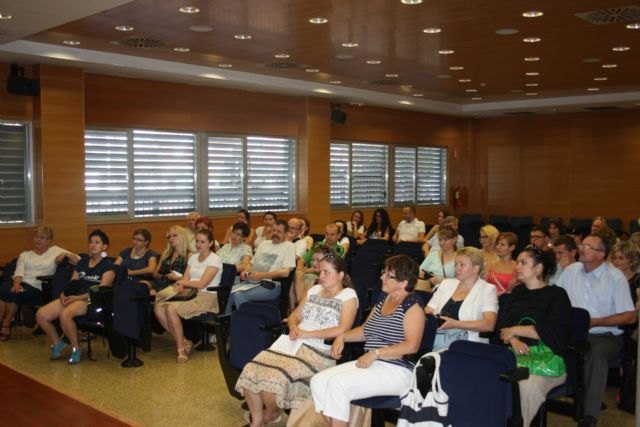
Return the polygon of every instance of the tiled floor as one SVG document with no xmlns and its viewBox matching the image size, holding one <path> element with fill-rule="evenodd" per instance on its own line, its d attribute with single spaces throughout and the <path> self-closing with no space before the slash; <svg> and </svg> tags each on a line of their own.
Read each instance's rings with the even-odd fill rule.
<svg viewBox="0 0 640 427">
<path fill-rule="evenodd" d="M 75 366 L 70 366 L 63 360 L 52 362 L 48 360 L 49 350 L 44 336 L 33 337 L 27 329 L 20 329 L 7 343 L 0 343 L 0 362 L 11 367 L 82 401 L 128 421 L 133 425 L 156 426 L 240 426 L 245 424 L 239 401 L 229 396 L 220 369 L 216 352 L 204 353 L 194 352 L 188 363 L 179 366 L 175 361 L 175 347 L 165 336 L 154 336 L 152 352 L 138 354 L 146 365 L 135 369 L 122 369 L 119 360 L 107 358 L 105 349 L 99 339 L 95 341 L 97 362 L 86 360 Z M 610 409 L 604 411 L 598 426 L 607 427 L 631 427 L 635 425 L 634 417 L 618 410 L 613 402 L 614 390 L 609 390 L 606 402 Z M 548 426 L 576 426 L 569 418 L 550 414 Z"/>
</svg>

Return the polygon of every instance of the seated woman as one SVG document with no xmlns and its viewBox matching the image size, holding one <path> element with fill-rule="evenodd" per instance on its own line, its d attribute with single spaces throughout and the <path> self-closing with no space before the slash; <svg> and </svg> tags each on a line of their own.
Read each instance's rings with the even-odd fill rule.
<svg viewBox="0 0 640 427">
<path fill-rule="evenodd" d="M 17 310 L 18 305 L 42 305 L 42 282 L 36 277 L 54 274 L 57 266 L 65 256 L 71 257 L 74 263 L 80 258 L 57 246 L 52 245 L 53 235 L 51 228 L 44 226 L 40 226 L 35 229 L 34 238 L 34 249 L 22 252 L 18 258 L 12 281 L 7 283 L 0 288 L 0 317 L 1 321 L 0 334 L 0 341 L 7 341 L 11 334 L 11 323 Z"/>
<path fill-rule="evenodd" d="M 425 236 L 425 241 L 427 242 L 433 237 L 436 235 L 441 226 L 443 226 L 443 221 L 446 217 L 451 216 L 451 213 L 447 210 L 441 210 L 437 212 L 437 221 L 435 225 L 433 225 L 429 231 Z"/>
<path fill-rule="evenodd" d="M 290 340 L 296 343 L 295 354 L 285 354 L 273 348 L 262 352 L 245 366 L 236 385 L 236 390 L 242 393 L 248 403 L 251 415 L 251 426 L 255 427 L 276 421 L 280 418 L 280 408 L 298 408 L 303 401 L 311 398 L 308 382 L 314 374 L 336 364 L 331 357 L 331 347 L 323 343 L 325 338 L 333 338 L 347 331 L 353 324 L 357 310 L 357 295 L 351 287 L 351 281 L 345 270 L 346 266 L 345 261 L 326 248 L 326 252 L 321 253 L 320 272 L 320 284 L 311 288 L 301 303 L 287 319 Z"/>
<path fill-rule="evenodd" d="M 445 279 L 455 277 L 456 242 L 458 234 L 456 230 L 450 227 L 444 226 L 437 231 L 440 249 L 435 249 L 429 252 L 429 254 L 425 259 L 420 266 L 419 280 L 417 289 L 430 291 Z"/>
<path fill-rule="evenodd" d="M 81 357 L 81 350 L 78 339 L 77 327 L 74 321 L 75 317 L 85 315 L 87 311 L 88 296 L 89 288 L 95 285 L 110 287 L 115 277 L 113 263 L 105 257 L 109 242 L 109 238 L 103 231 L 96 229 L 89 234 L 88 257 L 81 258 L 77 263 L 70 282 L 58 298 L 38 310 L 36 314 L 36 319 L 39 326 L 47 335 L 52 344 L 50 360 L 59 359 L 66 344 L 60 337 L 53 321 L 59 319 L 61 329 L 72 345 L 72 351 L 67 363 L 72 364 L 80 363 Z"/>
<path fill-rule="evenodd" d="M 344 248 L 344 252 L 345 256 L 349 253 L 350 245 L 350 241 L 347 235 L 347 225 L 345 221 L 341 220 L 337 220 L 333 222 L 338 226 L 338 244 Z"/>
<path fill-rule="evenodd" d="M 374 211 L 370 225 L 367 229 L 365 234 L 360 236 L 357 242 L 361 246 L 368 239 L 380 239 L 388 241 L 393 234 L 393 231 L 388 213 L 385 209 L 379 208 Z"/>
<path fill-rule="evenodd" d="M 271 236 L 272 230 L 274 224 L 277 219 L 277 216 L 274 212 L 268 211 L 263 214 L 263 225 L 258 227 L 255 232 L 256 236 L 253 245 L 254 248 L 258 248 L 259 244 L 266 240 L 271 240 Z"/>
<path fill-rule="evenodd" d="M 496 286 L 497 291 L 497 295 L 509 292 L 517 282 L 515 271 L 516 263 L 513 257 L 513 253 L 518 243 L 518 239 L 515 233 L 509 232 L 499 233 L 497 240 L 495 251 L 498 258 L 496 262 L 488 269 L 486 278 L 487 282 Z"/>
<path fill-rule="evenodd" d="M 489 342 L 478 335 L 482 332 L 492 332 L 495 326 L 498 309 L 498 304 L 495 286 L 489 284 L 481 278 L 484 267 L 484 259 L 480 250 L 472 247 L 465 247 L 457 252 L 455 263 L 456 279 L 446 279 L 442 281 L 425 308 L 426 313 L 438 316 L 441 324 L 436 335 L 433 349 L 437 350 L 449 347 L 450 343 L 459 339 L 481 342 Z"/>
<path fill-rule="evenodd" d="M 559 236 L 564 234 L 565 230 L 562 218 L 558 217 L 553 217 L 548 220 L 547 225 L 550 239 L 550 243 L 556 240 Z"/>
<path fill-rule="evenodd" d="M 543 343 L 549 347 L 555 355 L 564 357 L 569 343 L 571 324 L 571 306 L 570 301 L 564 289 L 558 286 L 547 286 L 546 279 L 552 275 L 555 269 L 555 261 L 553 255 L 530 245 L 518 255 L 516 270 L 517 278 L 524 284 L 514 288 L 504 307 L 501 307 L 497 327 L 501 341 L 510 345 L 516 354 L 529 354 L 530 346 Z M 530 373 L 529 378 L 518 382 L 520 391 L 521 408 L 525 426 L 529 426 L 550 389 L 565 382 L 567 374 L 563 373 L 559 376 L 542 376 Z"/>
<path fill-rule="evenodd" d="M 133 232 L 132 241 L 132 246 L 121 251 L 113 264 L 120 265 L 127 269 L 127 275 L 129 279 L 141 281 L 151 288 L 152 286 L 151 281 L 158 264 L 157 255 L 153 250 L 149 249 L 149 245 L 151 240 L 151 233 L 147 229 L 137 229 Z"/>
<path fill-rule="evenodd" d="M 480 228 L 479 239 L 481 246 L 481 252 L 484 258 L 484 265 L 485 271 L 492 269 L 494 264 L 497 263 L 498 257 L 495 251 L 495 247 L 500 231 L 492 225 L 488 224 Z"/>
<path fill-rule="evenodd" d="M 231 242 L 223 246 L 217 253 L 221 259 L 222 263 L 235 265 L 238 274 L 249 269 L 251 265 L 251 259 L 253 255 L 253 252 L 250 246 L 245 243 L 245 241 L 249 234 L 249 227 L 244 223 L 238 222 L 232 226 Z"/>
<path fill-rule="evenodd" d="M 205 229 L 210 231 L 213 236 L 214 234 L 214 226 L 212 221 L 207 217 L 205 216 L 201 216 L 197 219 L 195 224 L 196 228 L 195 232 Z M 193 253 L 197 252 L 195 245 L 195 234 L 193 240 L 189 244 L 189 252 Z M 220 245 L 217 240 L 214 240 L 214 252 L 216 252 L 220 249 Z"/>
<path fill-rule="evenodd" d="M 154 311 L 159 322 L 171 335 L 175 341 L 178 354 L 176 363 L 183 363 L 187 362 L 193 343 L 184 337 L 181 319 L 187 319 L 208 312 L 218 313 L 219 309 L 216 292 L 207 291 L 206 287 L 219 285 L 222 272 L 222 263 L 219 256 L 213 252 L 214 240 L 210 230 L 198 230 L 196 234 L 196 245 L 198 252 L 190 257 L 184 275 L 172 285 L 177 293 L 189 288 L 198 289 L 197 297 L 186 301 L 164 301 L 155 304 Z"/>
<path fill-rule="evenodd" d="M 301 217 L 299 218 L 303 223 L 300 234 L 300 239 L 305 241 L 307 249 L 308 250 L 309 250 L 313 247 L 314 243 L 313 239 L 310 235 L 310 223 L 308 219 Z"/>
<path fill-rule="evenodd" d="M 244 209 L 240 209 L 237 213 L 236 222 L 242 222 L 248 225 L 250 229 L 250 233 L 245 242 L 250 246 L 253 247 L 255 246 L 253 244 L 256 238 L 256 234 L 255 230 L 251 226 L 251 216 L 248 210 Z M 230 237 L 232 230 L 232 225 L 227 230 L 224 237 L 223 242 L 225 244 L 230 242 Z"/>
<path fill-rule="evenodd" d="M 350 221 L 346 223 L 346 235 L 353 238 L 357 241 L 366 235 L 366 228 L 364 224 L 364 216 L 363 212 L 359 210 L 355 210 L 352 214 Z"/>
<path fill-rule="evenodd" d="M 169 229 L 166 236 L 167 240 L 167 246 L 160 258 L 156 270 L 153 275 L 154 279 L 153 286 L 153 293 L 161 290 L 180 279 L 186 268 L 186 265 L 191 253 L 188 249 L 188 237 L 185 231 L 182 227 L 175 225 Z"/>
<path fill-rule="evenodd" d="M 334 358 L 339 359 L 343 350 L 345 342 L 365 341 L 365 354 L 356 361 L 344 363 L 318 373 L 311 380 L 311 390 L 316 410 L 323 413 L 332 427 L 347 425 L 350 415 L 350 404 L 351 400 L 380 395 L 400 395 L 408 390 L 411 381 L 414 364 L 402 357 L 417 352 L 421 343 L 425 321 L 424 313 L 419 298 L 412 292 L 417 280 L 418 267 L 414 260 L 404 254 L 387 258 L 382 278 L 382 290 L 387 294 L 386 298 L 377 304 L 364 324 L 340 335 L 334 341 L 331 351 Z"/>
<path fill-rule="evenodd" d="M 297 268 L 296 266 L 295 282 L 293 287 L 296 298 L 295 305 L 301 304 L 308 291 L 314 286 L 318 284 L 319 274 L 320 262 L 331 250 L 327 245 L 317 245 L 312 251 L 311 263 L 308 267 L 303 258 L 298 258 L 296 261 Z"/>
</svg>

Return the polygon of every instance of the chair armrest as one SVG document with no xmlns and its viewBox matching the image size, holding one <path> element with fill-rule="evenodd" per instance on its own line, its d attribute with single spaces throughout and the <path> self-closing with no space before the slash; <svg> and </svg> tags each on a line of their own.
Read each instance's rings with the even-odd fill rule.
<svg viewBox="0 0 640 427">
<path fill-rule="evenodd" d="M 208 291 L 214 291 L 218 292 L 221 291 L 225 292 L 230 292 L 230 291 L 232 287 L 227 285 L 218 285 L 214 286 L 210 286 L 205 289 Z"/>
<path fill-rule="evenodd" d="M 155 302 L 156 298 L 156 296 L 154 295 L 143 295 L 145 296 L 140 296 L 132 297 L 128 300 L 131 302 Z"/>
<path fill-rule="evenodd" d="M 500 380 L 505 382 L 516 383 L 521 380 L 529 378 L 529 372 L 528 368 L 522 367 L 518 367 L 514 369 L 506 372 L 503 372 L 500 376 Z"/>
</svg>

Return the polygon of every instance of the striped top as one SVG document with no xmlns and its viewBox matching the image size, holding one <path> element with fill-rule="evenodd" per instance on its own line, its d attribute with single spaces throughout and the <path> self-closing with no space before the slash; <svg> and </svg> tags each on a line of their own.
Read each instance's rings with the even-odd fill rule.
<svg viewBox="0 0 640 427">
<path fill-rule="evenodd" d="M 364 325 L 364 333 L 366 341 L 365 346 L 365 351 L 368 351 L 385 347 L 405 341 L 404 326 L 404 321 L 405 313 L 415 304 L 419 304 L 422 306 L 420 298 L 413 293 L 410 293 L 391 315 L 384 316 L 381 312 L 384 300 L 380 301 L 374 308 L 374 312 L 372 316 Z M 382 361 L 402 366 L 410 369 L 414 369 L 414 363 L 403 359 L 386 359 Z"/>
</svg>

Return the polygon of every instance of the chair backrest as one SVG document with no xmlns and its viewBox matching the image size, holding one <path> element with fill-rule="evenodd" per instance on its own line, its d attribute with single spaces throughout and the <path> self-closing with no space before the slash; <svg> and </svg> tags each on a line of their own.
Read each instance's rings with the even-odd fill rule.
<svg viewBox="0 0 640 427">
<path fill-rule="evenodd" d="M 587 342 L 590 326 L 590 313 L 586 310 L 581 308 L 571 307 L 571 344 L 575 346 L 577 344 Z M 565 359 L 567 370 L 567 379 L 566 383 L 570 385 L 575 385 L 578 366 L 578 357 L 575 352 L 569 351 L 566 356 Z"/>
<path fill-rule="evenodd" d="M 48 296 L 52 299 L 59 297 L 59 296 L 68 282 L 70 281 L 72 275 L 75 268 L 68 260 L 66 257 L 58 266 L 53 276 L 51 283 L 50 295 L 42 295 L 46 298 Z M 43 294 L 46 294 L 44 287 L 43 288 Z"/>
<path fill-rule="evenodd" d="M 2 280 L 0 283 L 0 285 L 6 285 L 12 283 L 13 277 L 17 264 L 17 258 L 13 259 L 3 266 Z"/>
<path fill-rule="evenodd" d="M 424 255 L 422 249 L 423 244 L 419 242 L 401 242 L 396 244 L 394 248 L 394 255 L 403 254 L 408 256 L 412 258 L 420 265 L 424 259 Z"/>
<path fill-rule="evenodd" d="M 514 354 L 506 347 L 463 340 L 459 340 L 452 343 L 448 350 L 442 353 L 442 363 L 440 367 L 440 373 L 443 390 L 449 395 L 449 416 L 452 423 L 455 427 L 497 426 L 505 426 L 512 413 L 512 391 L 511 384 L 500 380 L 500 375 L 516 368 L 516 360 Z"/>
<path fill-rule="evenodd" d="M 482 222 L 482 216 L 480 213 L 470 214 L 464 213 L 460 215 L 459 221 L 460 225 L 473 223 L 477 223 Z"/>
<path fill-rule="evenodd" d="M 510 217 L 510 224 L 515 228 L 523 226 L 533 226 L 533 218 L 530 216 L 514 216 Z"/>
<path fill-rule="evenodd" d="M 422 338 L 419 352 L 421 355 L 428 352 L 432 351 L 436 333 L 437 332 L 438 324 L 436 317 L 432 315 L 425 315 L 425 325 Z"/>
<path fill-rule="evenodd" d="M 509 217 L 506 215 L 499 215 L 491 214 L 489 217 L 489 223 L 493 225 L 497 228 L 500 229 L 501 226 L 508 225 L 509 223 Z"/>
<path fill-rule="evenodd" d="M 629 233 L 632 234 L 636 232 L 640 231 L 640 219 L 634 219 L 630 221 L 629 226 Z"/>
<path fill-rule="evenodd" d="M 240 306 L 240 308 L 232 313 L 231 317 L 229 343 L 229 362 L 235 369 L 240 370 L 261 351 L 269 347 L 273 340 L 272 330 L 261 330 L 260 326 L 275 324 L 281 320 L 280 313 L 278 309 L 272 305 L 268 304 L 252 302 L 246 302 Z"/>
<path fill-rule="evenodd" d="M 368 240 L 359 250 L 357 255 L 353 259 L 351 264 L 350 275 L 355 290 L 358 296 L 359 303 L 358 308 L 359 312 L 365 311 L 371 307 L 379 294 L 381 293 L 380 278 L 387 246 L 383 240 L 384 246 L 378 245 L 374 245 L 376 250 L 372 250 L 372 245 L 365 249 L 365 245 L 370 241 Z"/>
</svg>

